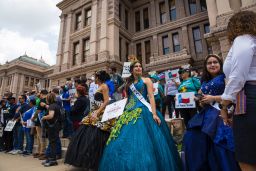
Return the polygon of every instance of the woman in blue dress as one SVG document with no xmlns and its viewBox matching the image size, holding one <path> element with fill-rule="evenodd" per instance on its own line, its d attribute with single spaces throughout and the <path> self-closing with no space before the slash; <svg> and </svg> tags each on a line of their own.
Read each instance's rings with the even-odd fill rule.
<svg viewBox="0 0 256 171">
<path fill-rule="evenodd" d="M 221 101 L 221 96 L 225 88 L 225 77 L 222 70 L 222 60 L 216 55 L 208 55 L 204 63 L 204 71 L 203 71 L 201 91 L 202 95 L 201 99 L 198 99 L 200 103 L 203 107 L 201 111 L 197 114 L 189 121 L 187 131 L 184 136 L 184 142 L 183 146 L 185 154 L 186 170 L 189 171 L 235 171 L 240 170 L 238 164 L 235 160 L 234 151 L 234 147 L 233 132 L 231 127 L 227 125 L 224 125 L 224 123 L 220 116 L 220 110 L 217 103 Z"/>
<path fill-rule="evenodd" d="M 150 79 L 141 77 L 142 73 L 142 67 L 139 61 L 135 61 L 130 65 L 131 76 L 128 80 L 126 87 L 128 98 L 128 102 L 123 113 L 118 120 L 112 130 L 102 157 L 99 171 L 137 171 L 141 170 L 154 171 L 177 171 L 181 170 L 181 162 L 169 129 L 165 121 L 160 112 L 156 112 L 153 90 L 153 85 Z M 134 87 L 144 99 L 137 97 L 139 97 L 138 93 L 134 94 Z M 147 102 L 148 106 L 142 101 L 148 98 L 150 103 Z"/>
</svg>

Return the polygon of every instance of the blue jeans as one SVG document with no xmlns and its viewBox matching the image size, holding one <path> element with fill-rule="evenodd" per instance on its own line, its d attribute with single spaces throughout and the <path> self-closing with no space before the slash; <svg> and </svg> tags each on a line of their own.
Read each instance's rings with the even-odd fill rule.
<svg viewBox="0 0 256 171">
<path fill-rule="evenodd" d="M 58 137 L 56 143 L 56 155 L 60 155 L 61 156 L 62 149 L 61 146 L 61 142 L 60 137 Z M 50 157 L 51 148 L 50 143 L 49 143 L 45 152 L 46 157 L 50 158 L 48 157 Z"/>
<path fill-rule="evenodd" d="M 73 133 L 73 124 L 71 120 L 70 113 L 70 111 L 66 111 L 65 121 L 63 131 L 63 136 L 66 137 L 71 137 Z"/>
<path fill-rule="evenodd" d="M 34 141 L 34 136 L 30 134 L 31 129 L 29 128 L 28 130 L 27 127 L 24 131 L 26 139 L 26 145 L 25 149 L 28 153 L 32 153 L 33 149 Z"/>
<path fill-rule="evenodd" d="M 23 151 L 23 147 L 24 137 L 23 127 L 19 124 L 17 124 L 13 129 L 13 149 L 15 150 L 19 150 Z"/>
</svg>

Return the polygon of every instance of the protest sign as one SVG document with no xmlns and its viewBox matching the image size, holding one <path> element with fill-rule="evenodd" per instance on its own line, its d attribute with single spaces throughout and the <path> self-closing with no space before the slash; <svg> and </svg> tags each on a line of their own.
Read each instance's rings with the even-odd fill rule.
<svg viewBox="0 0 256 171">
<path fill-rule="evenodd" d="M 166 82 L 175 81 L 176 82 L 180 82 L 179 75 L 178 71 L 179 73 L 179 69 L 174 69 L 176 70 L 169 70 L 165 72 L 165 76 Z"/>
<path fill-rule="evenodd" d="M 153 83 L 153 89 L 154 95 L 157 95 L 158 93 L 158 89 L 159 83 Z"/>
<path fill-rule="evenodd" d="M 114 118 L 116 118 L 123 114 L 124 109 L 127 101 L 127 98 L 124 99 L 111 104 L 107 105 L 104 112 L 101 122 L 104 122 Z"/>
<path fill-rule="evenodd" d="M 4 130 L 5 131 L 10 131 L 8 132 L 12 131 L 12 130 L 14 127 L 16 123 L 16 121 L 14 121 L 10 120 L 10 122 L 9 120 Z"/>
<path fill-rule="evenodd" d="M 122 78 L 126 78 L 130 76 L 131 75 L 130 70 L 130 68 L 131 62 L 124 62 L 122 76 Z"/>
<path fill-rule="evenodd" d="M 196 107 L 194 97 L 195 97 L 195 93 L 193 92 L 188 92 L 186 93 L 177 93 L 176 96 L 175 107 L 178 108 L 194 108 Z"/>
</svg>

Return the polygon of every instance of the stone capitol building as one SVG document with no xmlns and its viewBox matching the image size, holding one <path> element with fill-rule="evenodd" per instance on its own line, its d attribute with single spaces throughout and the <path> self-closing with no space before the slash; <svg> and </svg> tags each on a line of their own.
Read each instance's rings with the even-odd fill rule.
<svg viewBox="0 0 256 171">
<path fill-rule="evenodd" d="M 160 72 L 172 68 L 178 67 L 188 63 L 197 68 L 201 68 L 205 57 L 210 53 L 217 54 L 225 58 L 230 47 L 226 35 L 226 28 L 230 17 L 236 12 L 242 10 L 249 10 L 256 11 L 256 0 L 63 0 L 56 5 L 62 12 L 60 18 L 60 27 L 56 65 L 46 67 L 39 72 L 43 73 L 34 77 L 47 88 L 63 85 L 66 81 L 75 77 L 84 76 L 89 77 L 96 71 L 102 69 L 107 69 L 113 66 L 121 72 L 123 62 L 127 61 L 127 56 L 134 53 L 142 63 L 145 72 L 154 71 Z M 7 64 L 0 66 L 0 96 L 7 90 L 6 86 L 8 83 L 9 74 L 14 74 L 14 83 L 20 73 L 11 73 L 2 69 Z M 20 79 L 21 86 L 26 83 L 26 73 L 24 79 Z M 16 91 L 18 95 L 23 89 L 21 88 Z"/>
</svg>

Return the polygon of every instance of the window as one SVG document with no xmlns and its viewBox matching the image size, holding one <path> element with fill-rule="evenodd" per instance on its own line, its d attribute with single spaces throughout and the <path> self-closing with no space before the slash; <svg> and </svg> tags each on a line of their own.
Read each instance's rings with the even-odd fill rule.
<svg viewBox="0 0 256 171">
<path fill-rule="evenodd" d="M 119 19 L 121 22 L 122 18 L 122 7 L 119 1 Z"/>
<path fill-rule="evenodd" d="M 3 79 L 0 79 L 0 87 L 2 87 L 2 83 Z"/>
<path fill-rule="evenodd" d="M 143 17 L 144 29 L 150 28 L 149 27 L 149 19 L 148 8 L 145 8 L 143 11 Z"/>
<path fill-rule="evenodd" d="M 168 35 L 164 36 L 162 38 L 163 54 L 165 55 L 169 53 L 169 46 Z"/>
<path fill-rule="evenodd" d="M 196 0 L 187 0 L 189 1 L 189 5 L 190 15 L 192 15 L 196 14 L 197 10 L 196 5 Z"/>
<path fill-rule="evenodd" d="M 129 11 L 125 10 L 125 28 L 128 29 L 128 20 L 129 22 L 128 16 L 128 12 Z"/>
<path fill-rule="evenodd" d="M 85 19 L 85 26 L 89 26 L 91 23 L 91 9 L 87 9 L 85 12 L 85 16 L 86 14 Z"/>
<path fill-rule="evenodd" d="M 29 77 L 25 77 L 25 86 L 28 86 L 29 84 Z"/>
<path fill-rule="evenodd" d="M 195 27 L 194 29 L 193 27 L 193 34 L 195 49 L 196 53 L 202 53 L 203 51 L 202 45 L 202 41 L 201 37 L 200 28 L 199 27 Z"/>
<path fill-rule="evenodd" d="M 90 49 L 90 42 L 89 38 L 85 39 L 83 41 L 83 55 L 82 62 L 86 62 L 86 57 L 90 56 L 89 55 Z"/>
<path fill-rule="evenodd" d="M 129 44 L 130 43 L 126 42 L 126 61 L 128 61 L 129 51 Z"/>
<path fill-rule="evenodd" d="M 165 2 L 160 2 L 162 3 L 159 3 L 160 18 L 161 25 L 162 24 L 166 23 L 167 20 L 166 19 Z"/>
<path fill-rule="evenodd" d="M 146 64 L 150 63 L 151 52 L 150 41 L 150 40 L 146 41 L 145 42 L 145 58 Z"/>
<path fill-rule="evenodd" d="M 119 58 L 120 62 L 122 58 L 122 39 L 123 38 L 119 37 Z"/>
<path fill-rule="evenodd" d="M 34 85 L 34 78 L 31 78 L 30 83 L 30 87 L 33 87 Z"/>
<path fill-rule="evenodd" d="M 200 0 L 201 10 L 202 11 L 206 11 L 207 9 L 206 0 Z"/>
<path fill-rule="evenodd" d="M 74 43 L 73 50 L 73 58 L 72 65 L 76 65 L 77 64 L 77 60 L 79 53 L 79 42 L 75 42 L 77 43 Z"/>
<path fill-rule="evenodd" d="M 81 23 L 82 19 L 81 21 L 82 18 L 81 13 L 77 13 L 75 17 L 75 30 L 79 30 L 81 27 Z"/>
<path fill-rule="evenodd" d="M 205 33 L 209 33 L 210 31 L 210 29 L 209 24 L 206 24 L 205 23 L 204 28 Z"/>
<path fill-rule="evenodd" d="M 173 47 L 173 51 L 176 52 L 180 51 L 180 47 L 179 34 L 178 33 L 174 33 L 173 35 L 172 33 Z"/>
<path fill-rule="evenodd" d="M 137 11 L 135 14 L 135 28 L 136 26 L 135 30 L 136 32 L 140 31 L 140 11 Z"/>
<path fill-rule="evenodd" d="M 176 20 L 176 11 L 175 0 L 169 0 L 169 11 L 170 15 L 169 13 L 170 17 L 171 22 L 172 21 Z"/>
<path fill-rule="evenodd" d="M 136 52 L 137 58 L 141 63 L 142 61 L 142 54 L 141 43 L 137 43 L 136 46 Z"/>
</svg>

